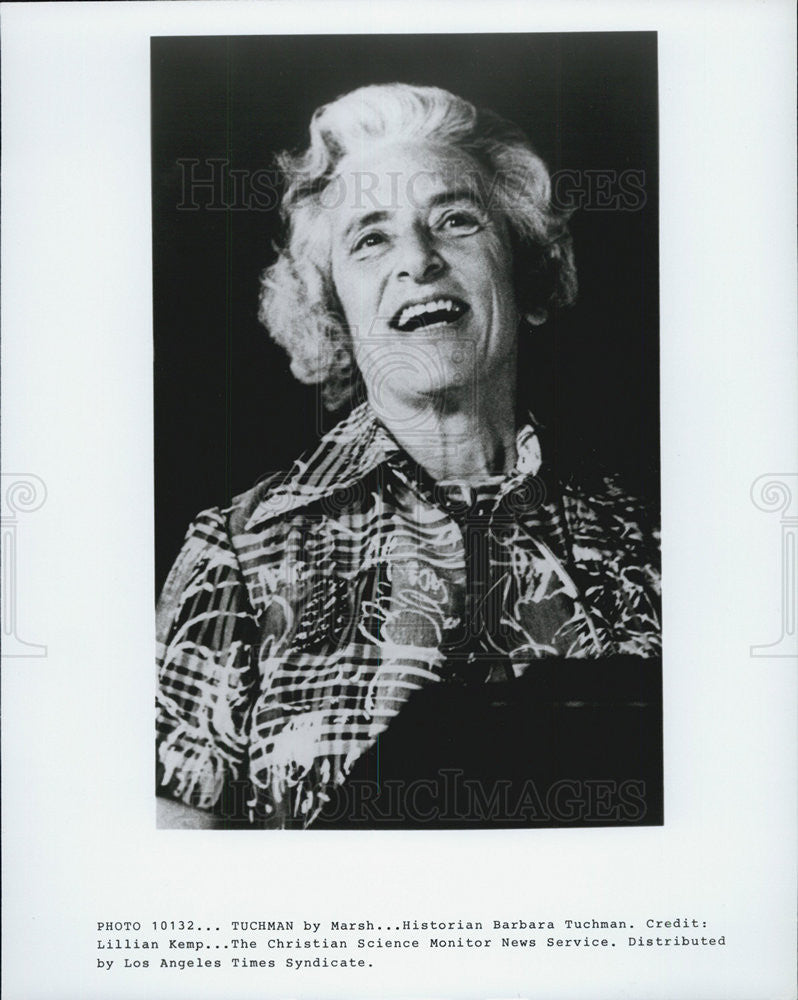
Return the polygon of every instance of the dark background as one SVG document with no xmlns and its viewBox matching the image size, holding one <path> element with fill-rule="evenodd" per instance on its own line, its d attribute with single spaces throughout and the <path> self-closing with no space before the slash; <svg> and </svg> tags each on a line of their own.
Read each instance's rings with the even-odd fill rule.
<svg viewBox="0 0 798 1000">
<path fill-rule="evenodd" d="M 577 463 L 617 470 L 656 505 L 659 493 L 657 71 L 655 33 L 556 34 L 293 36 L 154 38 L 152 44 L 153 267 L 154 275 L 156 581 L 159 590 L 190 520 L 204 507 L 222 505 L 265 473 L 286 467 L 330 425 L 315 387 L 303 387 L 290 375 L 287 358 L 257 322 L 259 273 L 274 260 L 273 242 L 281 237 L 277 209 L 266 210 L 226 173 L 220 195 L 196 188 L 193 197 L 183 186 L 193 158 L 195 177 L 211 177 L 210 158 L 224 160 L 233 171 L 270 170 L 276 151 L 306 147 L 310 115 L 320 105 L 362 84 L 397 81 L 441 86 L 520 124 L 553 174 L 571 170 L 559 191 L 583 202 L 571 220 L 580 284 L 579 302 L 531 335 L 523 347 L 521 380 L 536 414 L 553 419 L 559 446 Z M 644 200 L 618 175 L 631 170 L 643 178 Z"/>
</svg>

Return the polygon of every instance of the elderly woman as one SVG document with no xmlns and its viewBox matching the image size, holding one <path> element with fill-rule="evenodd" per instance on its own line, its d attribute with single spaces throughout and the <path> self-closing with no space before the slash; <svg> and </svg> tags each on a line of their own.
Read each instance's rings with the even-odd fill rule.
<svg viewBox="0 0 798 1000">
<path fill-rule="evenodd" d="M 390 734 L 419 692 L 516 684 L 542 657 L 600 658 L 623 652 L 655 657 L 659 651 L 657 548 L 636 504 L 608 478 L 597 492 L 559 481 L 533 420 L 516 412 L 518 340 L 575 297 L 576 279 L 568 227 L 550 203 L 547 169 L 515 126 L 441 89 L 398 85 L 364 87 L 317 110 L 311 122 L 309 149 L 299 156 L 284 154 L 286 244 L 263 277 L 261 317 L 274 339 L 288 351 L 297 378 L 322 385 L 326 403 L 335 410 L 364 390 L 364 400 L 285 475 L 270 477 L 223 509 L 207 510 L 193 522 L 159 604 L 158 780 L 160 794 L 184 805 L 189 826 L 241 817 L 258 826 L 312 825 L 381 736 Z"/>
</svg>

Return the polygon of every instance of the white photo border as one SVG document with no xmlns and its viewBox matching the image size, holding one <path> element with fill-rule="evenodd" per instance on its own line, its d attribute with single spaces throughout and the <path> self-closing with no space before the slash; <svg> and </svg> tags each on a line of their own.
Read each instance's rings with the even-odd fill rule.
<svg viewBox="0 0 798 1000">
<path fill-rule="evenodd" d="M 788 3 L 544 3 L 524 9 L 510 3 L 371 4 L 367 3 L 4 4 L 2 8 L 2 427 L 4 564 L 16 574 L 4 578 L 3 739 L 4 997 L 260 997 L 617 997 L 752 1000 L 795 995 L 796 658 L 761 651 L 785 634 L 784 606 L 792 572 L 784 543 L 796 512 L 778 499 L 796 493 L 794 11 Z M 422 31 L 656 30 L 659 38 L 661 251 L 661 343 L 666 821 L 664 828 L 428 833 L 256 833 L 155 830 L 151 752 L 141 739 L 152 728 L 152 366 L 149 69 L 151 35 L 321 33 L 407 31 Z M 644 947 L 562 952 L 541 937 L 533 955 L 506 950 L 388 955 L 364 970 L 239 970 L 221 978 L 210 970 L 130 969 L 97 967 L 97 923 L 192 919 L 204 927 L 237 920 L 468 920 L 616 919 L 626 914 L 639 921 L 696 917 L 727 942 L 723 948 L 681 952 Z M 11 633 L 30 647 L 8 651 Z"/>
</svg>

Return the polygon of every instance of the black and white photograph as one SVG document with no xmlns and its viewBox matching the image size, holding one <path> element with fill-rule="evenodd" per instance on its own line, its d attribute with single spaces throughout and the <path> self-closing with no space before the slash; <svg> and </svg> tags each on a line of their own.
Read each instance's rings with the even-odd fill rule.
<svg viewBox="0 0 798 1000">
<path fill-rule="evenodd" d="M 158 792 L 163 825 L 347 828 L 618 825 L 662 823 L 661 608 L 659 509 L 657 43 L 655 32 L 152 39 L 156 519 L 159 580 Z"/>
<path fill-rule="evenodd" d="M 2 757 L 2 996 L 7 1000 L 788 1000 L 795 997 L 798 698 L 798 424 L 795 147 L 796 7 L 785 0 L 534 0 L 457 0 L 180 0 L 23 3 L 0 1 L 0 249 Z"/>
</svg>

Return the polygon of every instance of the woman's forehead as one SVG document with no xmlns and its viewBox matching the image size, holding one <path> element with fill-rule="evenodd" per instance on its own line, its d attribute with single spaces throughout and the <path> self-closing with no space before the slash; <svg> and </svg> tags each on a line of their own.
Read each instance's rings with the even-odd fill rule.
<svg viewBox="0 0 798 1000">
<path fill-rule="evenodd" d="M 469 154 L 455 147 L 425 141 L 374 144 L 348 154 L 339 162 L 337 171 L 324 200 L 340 209 L 342 215 L 373 210 L 386 212 L 425 208 L 449 196 L 459 196 L 480 202 L 486 187 L 486 173 Z"/>
</svg>

